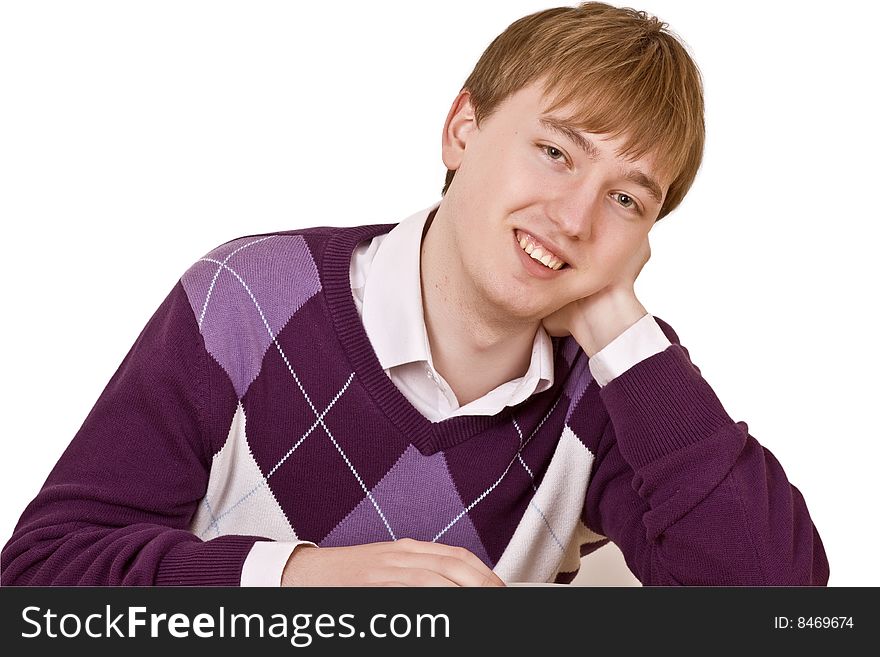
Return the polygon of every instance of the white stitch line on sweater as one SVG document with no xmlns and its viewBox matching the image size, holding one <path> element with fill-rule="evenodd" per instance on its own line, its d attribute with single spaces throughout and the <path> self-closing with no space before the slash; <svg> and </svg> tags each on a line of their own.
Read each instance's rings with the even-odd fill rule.
<svg viewBox="0 0 880 657">
<path fill-rule="evenodd" d="M 200 535 L 201 538 L 212 526 L 216 526 L 219 536 L 219 520 L 230 513 L 249 497 L 263 486 L 268 484 L 268 479 L 283 463 L 311 432 L 318 424 L 316 421 L 310 428 L 295 444 L 287 453 L 271 470 L 266 476 L 261 479 L 260 483 L 255 486 L 221 514 L 215 518 L 212 512 L 212 522 L 208 526 Z M 329 411 L 339 398 L 343 394 L 354 377 L 354 373 L 352 373 L 343 388 L 339 391 L 331 402 L 321 414 L 321 418 Z"/>
<path fill-rule="evenodd" d="M 517 457 L 529 476 L 532 481 L 532 488 L 536 493 L 536 488 L 534 484 L 534 474 L 525 462 L 521 454 L 522 445 L 523 441 L 523 435 L 518 423 L 515 417 L 512 417 L 512 421 L 520 438 L 520 449 L 517 453 Z"/>
<path fill-rule="evenodd" d="M 536 487 L 534 483 L 534 474 L 525 462 L 519 452 L 517 455 L 518 459 L 529 476 L 532 481 L 532 485 L 533 491 L 536 491 Z"/>
<path fill-rule="evenodd" d="M 397 539 L 387 519 L 375 499 L 350 461 L 324 422 L 305 390 L 299 378 L 294 371 L 271 329 L 258 302 L 247 284 L 236 271 L 227 265 L 211 258 L 203 258 L 202 260 L 213 262 L 233 274 L 248 293 L 258 312 L 264 324 L 271 339 L 297 384 L 310 407 L 327 434 L 358 482 L 365 494 L 370 500 L 383 522 L 393 541 Z"/>
<path fill-rule="evenodd" d="M 216 517 L 215 521 L 203 530 L 199 536 L 201 539 L 214 524 L 217 528 L 218 534 L 219 536 L 219 521 L 226 516 L 257 491 L 268 483 L 264 477 L 259 484 L 258 484 L 225 511 Z"/>
<path fill-rule="evenodd" d="M 535 501 L 533 496 L 529 503 L 540 516 L 558 547 L 564 552 L 565 549 L 549 522 L 545 514 Z M 534 475 L 532 471 L 525 462 L 520 452 L 516 453 L 521 464 L 529 475 L 534 493 L 537 493 L 537 489 L 534 483 Z M 512 420 L 520 437 L 520 441 L 522 446 L 522 432 L 514 416 Z"/>
<path fill-rule="evenodd" d="M 492 485 L 472 502 L 432 539 L 432 543 L 436 541 L 441 537 L 477 504 L 481 501 L 493 490 L 497 487 L 506 475 L 524 447 L 528 444 L 531 439 L 537 432 L 546 420 L 552 414 L 560 398 L 557 398 L 552 407 L 536 427 L 527 440 L 523 442 L 517 452 L 517 455 L 512 458 L 510 462 L 501 475 Z"/>
<path fill-rule="evenodd" d="M 217 269 L 214 274 L 208 290 L 198 322 L 199 329 L 201 328 L 211 295 L 215 285 L 215 283 L 223 267 L 230 258 L 240 251 L 248 247 L 275 237 L 274 234 L 243 245 L 228 254 L 221 265 Z M 200 262 L 207 259 L 200 259 L 199 262 Z"/>
<path fill-rule="evenodd" d="M 563 545 L 552 528 L 548 520 L 543 512 L 534 502 L 534 500 L 530 500 L 530 504 L 537 512 L 541 517 L 549 532 L 557 545 L 562 552 L 566 551 Z"/>
<path fill-rule="evenodd" d="M 523 436 L 522 431 L 515 417 L 511 417 L 512 421 L 519 437 L 519 442 L 520 448 L 522 448 L 523 442 Z"/>
<path fill-rule="evenodd" d="M 204 498 L 204 502 L 210 516 L 211 522 L 208 526 L 205 531 L 211 527 L 211 526 L 215 526 L 218 537 L 220 534 L 219 521 L 215 516 L 212 509 L 210 503 L 209 505 L 207 493 Z"/>
<path fill-rule="evenodd" d="M 545 514 L 535 501 L 533 496 L 529 503 L 540 516 L 558 547 L 564 552 L 565 549 L 549 522 Z M 533 491 L 536 493 L 537 489 L 534 483 L 534 475 L 532 471 L 525 462 L 520 452 L 516 453 L 520 462 L 523 466 L 531 479 Z M 515 417 L 511 418 L 520 437 L 521 449 L 522 447 L 522 432 Z"/>
<path fill-rule="evenodd" d="M 321 413 L 319 417 L 306 432 L 275 465 L 266 476 L 267 479 L 272 476 L 275 472 L 287 459 L 303 441 L 314 429 L 346 390 L 352 381 L 355 373 L 352 372 L 343 387 L 339 390 L 325 410 Z"/>
</svg>

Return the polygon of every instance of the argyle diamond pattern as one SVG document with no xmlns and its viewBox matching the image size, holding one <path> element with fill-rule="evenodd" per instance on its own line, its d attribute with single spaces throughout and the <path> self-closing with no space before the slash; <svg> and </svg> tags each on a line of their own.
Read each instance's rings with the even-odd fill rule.
<svg viewBox="0 0 880 657">
<path fill-rule="evenodd" d="M 208 350 L 226 372 L 240 400 L 240 420 L 232 424 L 228 444 L 236 444 L 239 456 L 218 461 L 196 523 L 204 536 L 240 531 L 260 517 L 276 517 L 273 538 L 297 537 L 330 547 L 408 538 L 464 546 L 489 565 L 499 563 L 517 530 L 532 545 L 543 545 L 551 561 L 561 559 L 568 547 L 560 542 L 564 527 L 535 501 L 570 406 L 546 396 L 547 403 L 524 403 L 499 430 L 429 455 L 422 454 L 383 413 L 365 413 L 353 432 L 350 413 L 341 408 L 373 408 L 375 403 L 341 353 L 335 333 L 314 328 L 326 325 L 327 311 L 320 294 L 321 282 L 306 238 L 297 234 L 242 238 L 219 247 L 197 262 L 182 280 Z M 565 392 L 580 398 L 589 382 L 582 375 L 566 381 Z M 568 348 L 557 362 L 578 368 L 586 362 Z M 252 464 L 246 476 L 222 468 L 242 469 L 234 463 Z M 559 481 L 552 481 L 546 490 L 559 490 Z M 524 549 L 517 540 L 514 552 Z"/>
<path fill-rule="evenodd" d="M 259 371 L 266 350 L 280 330 L 303 304 L 320 290 L 320 282 L 316 266 L 303 237 L 294 235 L 272 235 L 261 238 L 242 238 L 218 247 L 193 266 L 181 280 L 197 317 L 207 349 L 227 372 L 238 395 L 242 397 Z M 273 261 L 286 265 L 266 267 L 265 263 Z"/>
</svg>

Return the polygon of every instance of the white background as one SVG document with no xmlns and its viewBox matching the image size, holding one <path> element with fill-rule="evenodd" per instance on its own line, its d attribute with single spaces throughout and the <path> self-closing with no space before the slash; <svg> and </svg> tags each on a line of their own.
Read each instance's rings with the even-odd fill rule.
<svg viewBox="0 0 880 657">
<path fill-rule="evenodd" d="M 214 246 L 241 235 L 296 227 L 396 222 L 438 199 L 445 172 L 440 157 L 440 131 L 449 106 L 485 46 L 514 19 L 555 4 L 532 1 L 338 2 L 313 5 L 297 2 L 41 2 L 0 3 L 0 218 L 2 222 L 2 357 L 3 440 L 0 544 L 4 542 L 147 320 L 187 267 Z M 708 138 L 703 167 L 685 203 L 651 232 L 652 255 L 636 288 L 645 308 L 671 323 L 729 413 L 781 461 L 790 479 L 803 492 L 829 555 L 832 585 L 880 585 L 877 550 L 878 363 L 876 308 L 878 213 L 877 180 L 876 27 L 880 14 L 873 3 L 825 3 L 648 1 L 636 5 L 664 19 L 688 44 L 705 78 Z M 608 582 L 627 582 L 610 546 L 587 561 L 585 576 Z"/>
</svg>

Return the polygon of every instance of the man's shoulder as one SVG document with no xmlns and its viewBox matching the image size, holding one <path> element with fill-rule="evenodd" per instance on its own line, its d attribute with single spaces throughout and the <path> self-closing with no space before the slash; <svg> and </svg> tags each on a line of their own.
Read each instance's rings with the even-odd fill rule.
<svg viewBox="0 0 880 657">
<path fill-rule="evenodd" d="M 288 248 L 291 244 L 304 243 L 316 246 L 350 229 L 345 227 L 325 226 L 312 227 L 248 234 L 231 239 L 214 247 L 194 264 L 209 259 L 220 259 L 224 261 L 237 257 L 240 252 L 242 258 L 270 257 L 280 255 L 288 255 Z"/>
<path fill-rule="evenodd" d="M 242 267 L 250 272 L 260 269 L 268 269 L 277 274 L 288 272 L 301 272 L 303 267 L 314 270 L 320 260 L 320 255 L 329 241 L 343 239 L 349 234 L 368 227 L 316 226 L 312 227 L 243 235 L 219 244 L 193 262 L 181 278 L 185 286 L 192 278 L 199 278 L 201 273 L 208 270 L 231 273 Z"/>
<path fill-rule="evenodd" d="M 305 262 L 315 266 L 320 262 L 322 253 L 328 244 L 333 243 L 345 249 L 348 242 L 356 242 L 388 231 L 393 224 L 370 224 L 355 226 L 318 226 L 244 235 L 227 241 L 217 246 L 196 261 L 183 276 L 191 275 L 193 269 L 201 269 L 201 263 L 207 262 L 221 268 L 231 268 L 237 263 L 248 263 L 252 266 L 295 267 Z"/>
<path fill-rule="evenodd" d="M 193 262 L 179 278 L 202 330 L 209 316 L 228 317 L 242 314 L 239 309 L 252 306 L 261 322 L 268 322 L 272 331 L 277 330 L 270 315 L 277 311 L 286 318 L 322 289 L 328 251 L 334 251 L 338 260 L 348 262 L 354 243 L 388 230 L 388 225 L 373 224 L 353 227 L 320 226 L 246 235 L 224 242 Z M 347 265 L 336 267 L 347 276 Z"/>
<path fill-rule="evenodd" d="M 652 315 L 654 319 L 669 341 L 674 344 L 680 344 L 680 340 L 678 335 L 671 325 L 656 315 Z"/>
<path fill-rule="evenodd" d="M 219 277 L 231 277 L 246 285 L 267 277 L 282 277 L 309 272 L 317 277 L 317 267 L 315 253 L 334 231 L 326 227 L 245 235 L 223 242 L 195 260 L 182 275 L 181 281 L 189 294 L 195 287 L 206 291 L 215 285 Z"/>
<path fill-rule="evenodd" d="M 193 262 L 179 280 L 207 350 L 227 373 L 238 395 L 242 396 L 256 375 L 267 348 L 294 317 L 308 317 L 300 325 L 318 327 L 322 304 L 308 303 L 321 293 L 326 278 L 321 264 L 329 241 L 353 229 L 327 226 L 246 235 L 224 242 Z"/>
<path fill-rule="evenodd" d="M 322 278 L 319 268 L 322 253 L 328 240 L 346 229 L 328 226 L 245 235 L 226 241 L 195 260 L 179 278 L 203 334 L 215 319 L 219 326 L 242 317 L 250 317 L 259 324 L 268 324 L 269 331 L 274 334 L 294 311 L 320 291 Z"/>
</svg>

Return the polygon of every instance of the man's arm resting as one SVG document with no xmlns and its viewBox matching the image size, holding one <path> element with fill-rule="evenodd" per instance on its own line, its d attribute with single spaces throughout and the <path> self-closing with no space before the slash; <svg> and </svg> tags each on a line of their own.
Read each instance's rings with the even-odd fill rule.
<svg viewBox="0 0 880 657">
<path fill-rule="evenodd" d="M 584 511 L 584 521 L 596 531 L 610 537 L 620 547 L 631 569 L 644 584 L 751 585 L 827 584 L 828 564 L 824 549 L 799 490 L 789 483 L 779 462 L 749 434 L 745 423 L 731 420 L 670 327 L 660 320 L 659 324 L 673 343 L 669 348 L 634 365 L 602 388 L 599 394 L 610 418 L 600 443 Z"/>
<path fill-rule="evenodd" d="M 191 519 L 206 491 L 213 452 L 225 437 L 237 400 L 218 364 L 206 354 L 195 315 L 179 282 L 149 321 L 50 474 L 38 495 L 27 507 L 1 555 L 3 585 L 239 585 L 243 562 L 254 543 L 265 539 L 254 536 L 226 535 L 203 541 L 189 530 Z"/>
</svg>

